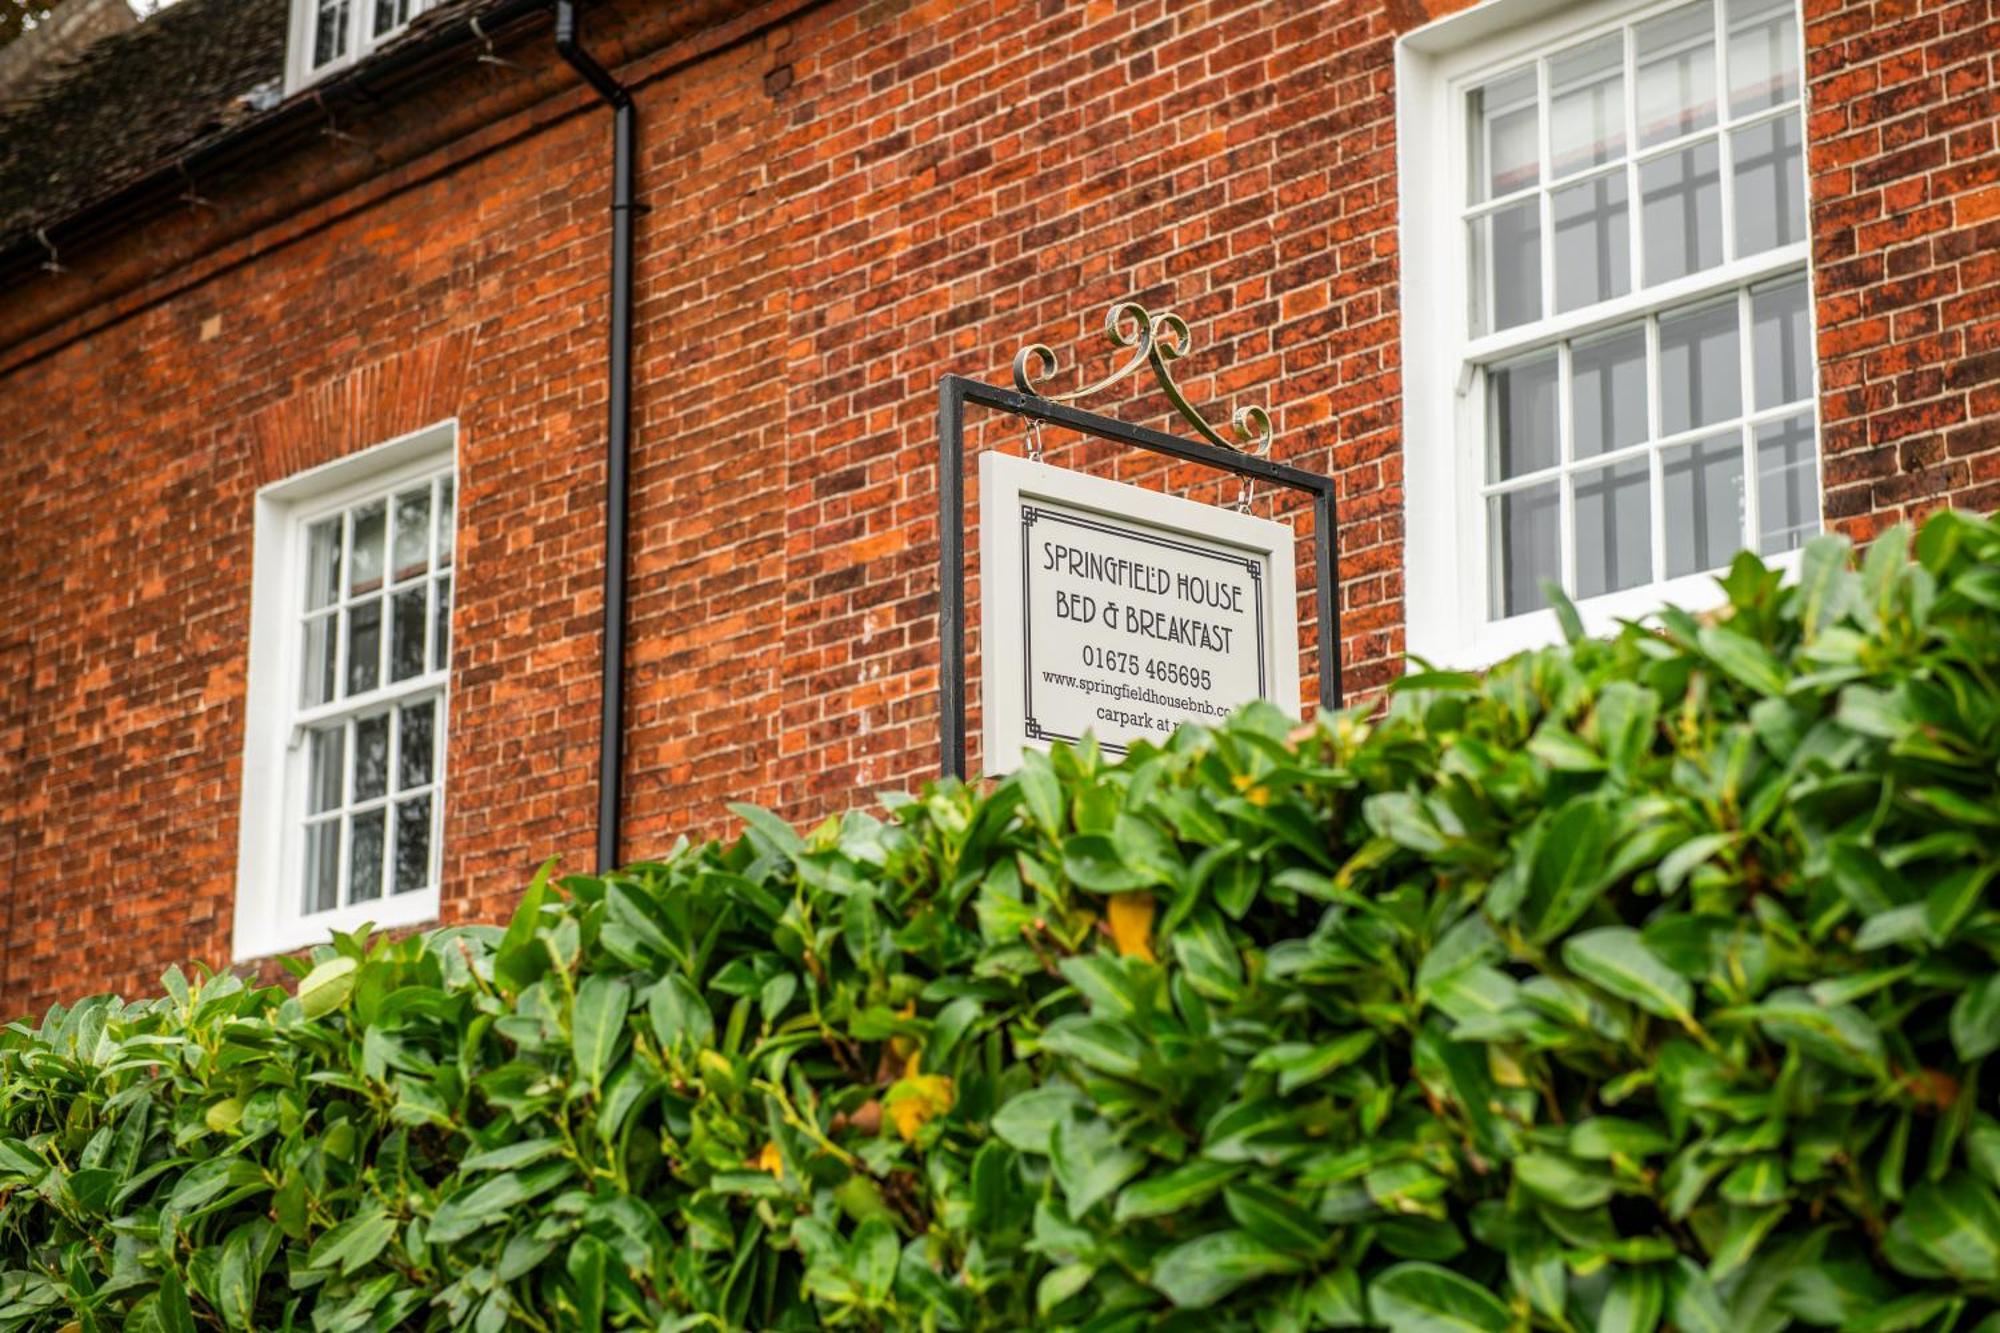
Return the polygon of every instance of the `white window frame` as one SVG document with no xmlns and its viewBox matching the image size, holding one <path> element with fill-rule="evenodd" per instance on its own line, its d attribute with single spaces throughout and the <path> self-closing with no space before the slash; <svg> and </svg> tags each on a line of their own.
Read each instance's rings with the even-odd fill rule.
<svg viewBox="0 0 2000 1333">
<path fill-rule="evenodd" d="M 1787 275 L 1804 273 L 1811 293 L 1811 237 L 1667 282 L 1645 287 L 1634 254 L 1633 290 L 1620 297 L 1486 335 L 1472 336 L 1468 320 L 1469 260 L 1463 229 L 1467 159 L 1464 106 L 1469 89 L 1510 68 L 1679 6 L 1686 0 L 1488 0 L 1413 30 L 1395 44 L 1402 309 L 1406 649 L 1408 656 L 1448 667 L 1483 668 L 1518 651 L 1561 641 L 1561 627 L 1553 608 L 1490 621 L 1487 610 L 1488 558 L 1482 491 L 1485 444 L 1481 366 Z M 1587 634 L 1604 634 L 1673 605 L 1699 613 L 1727 600 L 1710 571 L 1598 595 L 1576 603 Z M 1726 30 L 1718 4 L 1716 86 L 1718 126 L 1722 190 L 1731 189 L 1727 123 Z M 1562 547 L 1566 569 L 1573 543 L 1565 483 Z M 1799 561 L 1795 550 L 1765 560 L 1790 574 Z M 1544 265 L 1543 310 L 1552 311 L 1553 265 Z M 1819 365 L 1813 356 L 1810 400 L 1817 409 Z M 1806 67 L 1801 16 L 1799 63 L 1802 97 Z M 1724 208 L 1725 245 L 1732 245 L 1730 211 Z M 1809 233 L 1812 203 L 1807 171 L 1805 208 Z M 1667 144 L 1626 150 L 1649 157 Z M 1823 524 L 1825 487 L 1822 473 L 1817 490 Z M 1636 96 L 1628 59 L 1625 95 Z M 1629 199 L 1635 219 L 1641 200 Z M 1821 449 L 1815 411 L 1815 450 Z"/>
<path fill-rule="evenodd" d="M 322 517 L 448 468 L 457 476 L 457 422 L 447 420 L 263 487 L 256 495 L 237 886 L 231 952 L 239 963 L 324 942 L 333 930 L 351 931 L 366 923 L 393 929 L 437 920 L 441 904 L 436 870 L 429 888 L 398 894 L 386 889 L 379 898 L 308 915 L 303 909 L 304 859 L 303 809 L 307 776 L 307 724 L 316 717 L 356 711 L 344 701 L 305 708 L 298 703 L 309 526 Z M 437 766 L 433 784 L 433 864 L 441 867 L 449 742 L 449 660 L 445 667 L 371 691 L 360 706 L 370 709 L 428 693 L 437 695 Z"/>
<path fill-rule="evenodd" d="M 350 0 L 350 39 L 346 52 L 315 68 L 313 60 L 320 0 L 290 0 L 285 69 L 285 93 L 289 95 L 324 77 L 367 58 L 377 49 L 401 35 L 420 14 L 439 4 L 443 0 L 411 0 L 410 20 L 378 36 L 372 33 L 372 10 L 375 0 Z"/>
</svg>

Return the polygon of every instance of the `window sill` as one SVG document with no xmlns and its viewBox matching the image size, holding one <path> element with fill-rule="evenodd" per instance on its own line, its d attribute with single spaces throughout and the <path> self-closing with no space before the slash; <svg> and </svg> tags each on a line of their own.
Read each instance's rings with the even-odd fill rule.
<svg viewBox="0 0 2000 1333">
<path fill-rule="evenodd" d="M 244 963 L 328 942 L 335 931 L 350 932 L 369 924 L 380 931 L 434 923 L 439 919 L 440 894 L 436 887 L 360 903 L 306 917 L 296 917 L 260 928 L 248 928 L 248 922 L 241 922 L 232 946 L 232 962 Z"/>
<path fill-rule="evenodd" d="M 1545 610 L 1477 626 L 1466 633 L 1447 636 L 1413 623 L 1407 627 L 1407 655 L 1415 671 L 1417 659 L 1442 669 L 1483 670 L 1520 652 L 1561 644 L 1564 636 L 1554 610 Z M 1576 603 L 1586 636 L 1601 637 L 1615 634 L 1625 621 L 1644 622 L 1671 606 L 1696 614 L 1713 611 L 1728 601 L 1719 583 L 1727 569 L 1689 576 L 1593 598 Z M 1801 553 L 1796 550 L 1763 559 L 1789 582 L 1795 578 Z"/>
</svg>

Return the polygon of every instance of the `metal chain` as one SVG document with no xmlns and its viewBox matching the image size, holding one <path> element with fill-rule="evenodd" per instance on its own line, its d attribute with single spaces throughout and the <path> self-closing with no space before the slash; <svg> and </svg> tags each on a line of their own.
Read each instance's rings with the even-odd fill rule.
<svg viewBox="0 0 2000 1333">
<path fill-rule="evenodd" d="M 1042 432 L 1042 423 L 1035 417 L 1024 418 L 1026 422 L 1026 448 L 1029 461 L 1039 463 L 1043 461 L 1044 446 Z"/>
<path fill-rule="evenodd" d="M 1246 514 L 1251 511 L 1255 492 L 1255 479 L 1246 475 L 1242 479 L 1235 507 L 1236 512 Z"/>
</svg>

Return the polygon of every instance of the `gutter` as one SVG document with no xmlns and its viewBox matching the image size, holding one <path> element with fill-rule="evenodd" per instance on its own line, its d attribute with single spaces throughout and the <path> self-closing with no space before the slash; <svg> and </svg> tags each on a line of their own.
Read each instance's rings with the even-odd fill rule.
<svg viewBox="0 0 2000 1333">
<path fill-rule="evenodd" d="M 599 786 L 596 867 L 600 875 L 617 867 L 621 846 L 624 695 L 631 396 L 632 303 L 634 247 L 636 113 L 631 93 L 581 46 L 574 0 L 556 0 L 554 43 L 557 54 L 589 84 L 613 113 L 612 249 L 610 283 L 604 616 L 601 660 Z"/>
</svg>

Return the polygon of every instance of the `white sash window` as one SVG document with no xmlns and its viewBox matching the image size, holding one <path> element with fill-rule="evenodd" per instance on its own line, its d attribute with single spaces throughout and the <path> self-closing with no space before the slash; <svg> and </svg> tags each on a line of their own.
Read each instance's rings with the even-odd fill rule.
<svg viewBox="0 0 2000 1333">
<path fill-rule="evenodd" d="M 269 487 L 258 497 L 240 870 L 235 936 L 237 957 L 259 956 L 323 939 L 331 929 L 411 924 L 437 917 L 449 693 L 449 664 L 456 514 L 452 427 L 447 424 Z"/>
<path fill-rule="evenodd" d="M 1782 557 L 1821 527 L 1798 22 L 1795 0 L 1704 0 L 1550 8 L 1527 0 L 1496 0 L 1407 36 L 1398 57 L 1405 288 L 1406 594 L 1409 651 L 1436 661 L 1477 666 L 1557 633 L 1543 585 L 1560 586 L 1597 631 L 1670 602 L 1693 606 L 1717 600 L 1711 576 L 1744 547 Z"/>
</svg>

